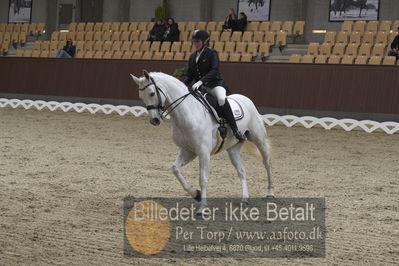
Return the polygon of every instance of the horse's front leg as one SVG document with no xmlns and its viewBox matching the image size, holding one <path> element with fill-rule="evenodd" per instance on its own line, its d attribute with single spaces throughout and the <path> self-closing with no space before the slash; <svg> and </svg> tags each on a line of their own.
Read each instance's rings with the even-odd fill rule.
<svg viewBox="0 0 399 266">
<path fill-rule="evenodd" d="M 179 154 L 172 167 L 172 171 L 179 181 L 186 192 L 187 191 L 190 195 L 191 197 L 196 198 L 198 195 L 197 191 L 193 189 L 183 176 L 180 171 L 181 167 L 182 167 L 190 162 L 194 159 L 196 158 L 196 154 L 192 152 L 187 150 L 181 149 Z"/>
<path fill-rule="evenodd" d="M 208 173 L 210 161 L 210 153 L 204 153 L 200 155 L 199 156 L 200 176 L 200 180 L 201 196 L 201 200 L 200 207 L 197 211 L 197 215 L 202 215 L 203 210 L 207 205 L 207 193 Z"/>
</svg>

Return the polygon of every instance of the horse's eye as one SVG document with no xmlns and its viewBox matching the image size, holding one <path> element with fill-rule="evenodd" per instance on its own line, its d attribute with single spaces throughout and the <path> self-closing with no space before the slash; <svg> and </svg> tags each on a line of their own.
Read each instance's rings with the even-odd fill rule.
<svg viewBox="0 0 399 266">
<path fill-rule="evenodd" d="M 150 94 L 151 97 L 155 96 L 155 93 L 153 92 L 151 93 Z"/>
</svg>

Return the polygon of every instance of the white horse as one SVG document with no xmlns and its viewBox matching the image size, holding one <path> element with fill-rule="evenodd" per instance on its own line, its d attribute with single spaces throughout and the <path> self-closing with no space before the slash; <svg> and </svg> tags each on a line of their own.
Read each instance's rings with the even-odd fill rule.
<svg viewBox="0 0 399 266">
<path fill-rule="evenodd" d="M 201 201 L 197 214 L 201 215 L 203 210 L 207 205 L 207 194 L 208 172 L 210 161 L 210 156 L 217 151 L 220 141 L 218 130 L 219 125 L 201 103 L 191 95 L 186 85 L 177 79 L 167 74 L 156 72 L 149 73 L 143 70 L 144 76 L 139 78 L 131 74 L 132 78 L 139 87 L 139 97 L 145 104 L 149 113 L 150 123 L 156 126 L 160 125 L 162 118 L 162 111 L 167 105 L 174 108 L 170 113 L 173 125 L 173 140 L 180 149 L 179 154 L 171 169 L 185 190 L 194 198 Z M 226 97 L 235 100 L 243 107 L 244 117 L 236 123 L 240 132 L 246 132 L 247 139 L 255 144 L 261 154 L 263 163 L 267 171 L 268 185 L 268 197 L 274 197 L 269 148 L 265 127 L 261 116 L 250 99 L 242 95 L 236 94 Z M 240 152 L 243 142 L 238 142 L 229 128 L 223 148 L 227 150 L 231 161 L 238 173 L 242 188 L 242 201 L 247 203 L 248 193 L 246 175 L 240 157 Z M 198 156 L 199 157 L 200 173 L 200 191 L 193 189 L 183 176 L 180 169 Z"/>
</svg>

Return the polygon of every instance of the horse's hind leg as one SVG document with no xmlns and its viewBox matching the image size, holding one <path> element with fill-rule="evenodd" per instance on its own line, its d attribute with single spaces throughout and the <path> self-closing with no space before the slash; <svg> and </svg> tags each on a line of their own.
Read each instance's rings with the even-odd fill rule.
<svg viewBox="0 0 399 266">
<path fill-rule="evenodd" d="M 262 160 L 267 172 L 268 184 L 268 190 L 267 197 L 274 197 L 274 190 L 272 180 L 272 173 L 271 168 L 270 149 L 269 145 L 267 141 L 267 135 L 262 121 L 259 125 L 260 128 L 251 131 L 247 139 L 251 141 L 255 144 L 259 150 L 262 156 Z"/>
<path fill-rule="evenodd" d="M 228 153 L 231 161 L 235 168 L 240 178 L 240 180 L 242 188 L 242 201 L 247 203 L 248 199 L 248 192 L 246 175 L 245 170 L 242 164 L 241 160 L 240 151 L 242 144 L 242 142 L 241 142 L 237 144 L 228 149 L 227 150 Z"/>
<path fill-rule="evenodd" d="M 179 154 L 172 167 L 172 171 L 179 181 L 183 187 L 191 196 L 191 197 L 195 198 L 199 195 L 197 195 L 197 191 L 193 189 L 180 172 L 180 168 L 182 167 L 196 158 L 195 154 L 189 151 L 181 149 Z"/>
</svg>

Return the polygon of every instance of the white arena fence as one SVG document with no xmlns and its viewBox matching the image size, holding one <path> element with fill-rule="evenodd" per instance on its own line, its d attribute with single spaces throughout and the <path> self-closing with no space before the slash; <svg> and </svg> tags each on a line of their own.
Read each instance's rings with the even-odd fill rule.
<svg viewBox="0 0 399 266">
<path fill-rule="evenodd" d="M 359 128 L 369 133 L 373 132 L 380 129 L 388 134 L 394 134 L 399 131 L 399 123 L 393 122 L 379 122 L 368 120 L 359 121 L 352 119 L 338 119 L 326 117 L 324 118 L 318 118 L 309 116 L 299 117 L 291 115 L 286 115 L 282 116 L 271 114 L 264 114 L 263 119 L 267 125 L 272 126 L 281 123 L 286 126 L 289 127 L 299 124 L 307 128 L 311 128 L 316 126 L 320 126 L 327 130 L 337 127 L 349 131 Z M 146 108 L 139 106 L 132 106 L 120 105 L 116 106 L 108 104 L 103 105 L 95 104 L 75 103 L 65 102 L 33 100 L 24 100 L 0 98 L 0 108 L 10 107 L 15 108 L 33 109 L 42 110 L 46 108 L 52 111 L 61 110 L 65 112 L 74 111 L 79 113 L 86 112 L 93 114 L 100 112 L 107 114 L 116 113 L 122 116 L 131 114 L 137 117 L 147 114 Z"/>
</svg>

